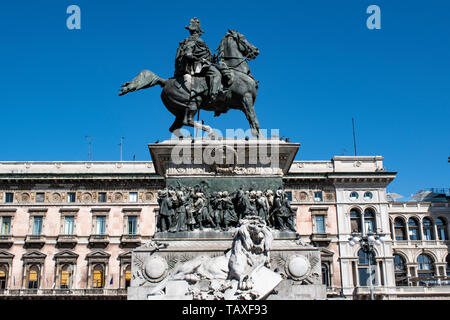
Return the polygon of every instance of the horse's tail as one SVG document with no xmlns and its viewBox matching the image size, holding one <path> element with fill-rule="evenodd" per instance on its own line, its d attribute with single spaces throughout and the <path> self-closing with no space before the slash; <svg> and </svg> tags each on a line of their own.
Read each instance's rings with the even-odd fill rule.
<svg viewBox="0 0 450 320">
<path fill-rule="evenodd" d="M 163 88 L 167 80 L 161 78 L 151 71 L 149 70 L 142 70 L 132 81 L 124 83 L 122 86 L 119 96 L 123 95 L 129 92 L 133 92 L 138 90 L 152 87 L 158 84 Z"/>
</svg>

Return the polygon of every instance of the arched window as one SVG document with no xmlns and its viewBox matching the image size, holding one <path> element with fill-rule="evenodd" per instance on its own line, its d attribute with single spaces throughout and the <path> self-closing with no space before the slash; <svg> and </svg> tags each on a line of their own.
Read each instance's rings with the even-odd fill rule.
<svg viewBox="0 0 450 320">
<path fill-rule="evenodd" d="M 369 208 L 365 210 L 364 215 L 364 220 L 365 232 L 368 233 L 373 233 L 376 231 L 376 227 L 375 214 L 374 210 L 370 208 Z"/>
<path fill-rule="evenodd" d="M 128 288 L 131 284 L 131 267 L 132 266 L 128 265 L 127 266 L 124 270 L 125 286 L 125 288 Z"/>
<path fill-rule="evenodd" d="M 7 288 L 8 272 L 8 266 L 6 265 L 0 265 L 0 289 L 5 289 Z"/>
<path fill-rule="evenodd" d="M 412 240 L 422 240 L 420 239 L 419 224 L 416 218 L 410 218 L 408 221 L 409 231 L 409 239 Z"/>
<path fill-rule="evenodd" d="M 375 277 L 376 269 L 376 262 L 374 254 L 371 252 L 370 254 L 365 252 L 361 248 L 358 252 L 358 268 L 359 282 L 359 286 L 370 286 L 370 274 L 372 278 L 372 284 L 375 285 L 376 283 L 376 275 Z"/>
<path fill-rule="evenodd" d="M 424 240 L 435 240 L 433 229 L 433 225 L 431 219 L 426 217 L 422 219 L 422 221 Z"/>
<path fill-rule="evenodd" d="M 356 232 L 360 233 L 361 231 L 361 214 L 359 210 L 355 208 L 352 208 L 350 212 L 351 228 L 351 232 Z"/>
<path fill-rule="evenodd" d="M 418 266 L 418 277 L 424 277 L 422 278 L 430 277 L 434 276 L 434 273 L 433 258 L 426 254 L 422 254 L 417 257 Z"/>
<path fill-rule="evenodd" d="M 402 218 L 398 217 L 394 219 L 395 236 L 395 240 L 407 240 L 406 235 L 406 227 L 405 222 Z"/>
<path fill-rule="evenodd" d="M 35 265 L 29 266 L 27 278 L 28 284 L 28 289 L 35 289 L 39 288 L 40 276 L 40 271 L 39 266 Z"/>
<path fill-rule="evenodd" d="M 326 287 L 330 287 L 331 285 L 330 276 L 329 267 L 327 263 L 323 263 L 321 264 L 322 278 L 322 284 L 326 285 Z"/>
<path fill-rule="evenodd" d="M 72 266 L 70 265 L 65 265 L 61 267 L 60 276 L 60 288 L 63 289 L 67 289 L 71 287 L 72 270 Z"/>
<path fill-rule="evenodd" d="M 103 288 L 104 286 L 104 266 L 100 264 L 98 264 L 94 266 L 92 276 L 92 287 L 95 288 Z"/>
<path fill-rule="evenodd" d="M 439 217 L 436 220 L 437 229 L 438 237 L 439 240 L 448 240 L 447 228 L 447 224 L 445 220 L 444 219 Z"/>
<path fill-rule="evenodd" d="M 406 265 L 405 261 L 403 257 L 397 254 L 394 254 L 394 266 L 395 276 L 396 286 L 406 286 L 408 285 L 407 276 L 407 272 Z"/>
</svg>

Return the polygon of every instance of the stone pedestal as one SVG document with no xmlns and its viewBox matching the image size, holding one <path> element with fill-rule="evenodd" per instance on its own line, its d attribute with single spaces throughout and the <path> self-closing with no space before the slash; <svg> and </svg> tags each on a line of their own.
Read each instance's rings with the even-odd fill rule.
<svg viewBox="0 0 450 320">
<path fill-rule="evenodd" d="M 169 140 L 156 144 L 148 144 L 156 172 L 165 178 L 166 185 L 192 187 L 199 185 L 209 193 L 223 191 L 233 192 L 241 188 L 245 190 L 276 190 L 283 187 L 282 178 L 288 171 L 301 144 L 283 142 L 278 139 L 262 139 L 236 140 L 232 139 L 214 140 L 187 140 Z M 180 232 L 157 232 L 152 241 L 134 250 L 132 254 L 132 278 L 131 285 L 128 289 L 128 299 L 135 300 L 180 299 L 194 299 L 193 293 L 187 289 L 187 281 L 179 281 L 167 277 L 177 266 L 200 256 L 216 257 L 224 255 L 232 246 L 236 230 L 223 231 L 208 229 Z M 325 299 L 325 286 L 322 286 L 320 252 L 317 248 L 306 246 L 299 241 L 296 232 L 272 230 L 273 240 L 270 252 L 270 270 L 265 267 L 258 269 L 254 279 L 258 282 L 254 287 L 260 292 L 259 299 Z M 202 280 L 194 285 L 206 290 L 210 286 L 215 286 L 214 280 Z M 149 293 L 155 288 L 159 291 L 163 286 L 164 290 L 162 295 Z M 222 298 L 226 299 L 232 297 L 226 293 Z"/>
<path fill-rule="evenodd" d="M 132 280 L 131 285 L 128 289 L 128 300 L 150 300 L 167 299 L 171 300 L 192 299 L 191 295 L 186 295 L 182 282 L 170 284 L 170 290 L 166 290 L 165 295 L 149 295 L 150 291 L 162 281 L 177 264 L 191 260 L 200 255 L 215 256 L 221 255 L 231 248 L 233 239 L 233 231 L 223 232 L 210 230 L 197 234 L 195 232 L 175 233 L 171 234 L 165 233 L 156 234 L 154 240 L 159 246 L 141 247 L 132 252 Z M 316 248 L 303 245 L 295 238 L 295 233 L 283 232 L 273 232 L 274 238 L 270 254 L 271 260 L 271 270 L 280 275 L 282 280 L 266 298 L 271 299 L 292 300 L 315 300 L 326 298 L 326 288 L 322 285 L 320 251 Z"/>
<path fill-rule="evenodd" d="M 246 190 L 263 190 L 270 189 L 275 190 L 282 186 L 282 176 L 287 173 L 301 144 L 289 143 L 275 139 L 230 139 L 214 140 L 208 139 L 186 140 L 169 140 L 156 144 L 148 144 L 156 172 L 165 178 L 167 185 L 176 186 L 180 183 L 189 187 L 202 183 L 207 184 L 210 191 L 237 191 L 241 186 Z"/>
</svg>

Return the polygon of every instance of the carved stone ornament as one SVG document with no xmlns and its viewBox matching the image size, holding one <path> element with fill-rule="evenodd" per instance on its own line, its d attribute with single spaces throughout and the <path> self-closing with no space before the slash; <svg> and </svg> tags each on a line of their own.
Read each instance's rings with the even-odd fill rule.
<svg viewBox="0 0 450 320">
<path fill-rule="evenodd" d="M 88 203 L 92 202 L 92 195 L 89 193 L 83 193 L 82 196 L 82 202 L 84 203 Z"/>
<path fill-rule="evenodd" d="M 22 193 L 21 197 L 21 201 L 24 202 L 29 202 L 31 198 L 30 194 L 25 192 L 23 193 Z"/>
<path fill-rule="evenodd" d="M 154 283 L 160 281 L 167 276 L 168 270 L 168 265 L 165 259 L 159 256 L 151 255 L 146 258 L 142 266 L 142 274 L 147 281 Z"/>
<path fill-rule="evenodd" d="M 154 193 L 152 192 L 146 192 L 144 195 L 144 200 L 147 202 L 153 201 L 155 198 Z"/>
<path fill-rule="evenodd" d="M 62 199 L 60 194 L 55 192 L 55 194 L 54 192 L 51 196 L 51 201 L 54 202 L 61 202 L 61 198 Z"/>
<path fill-rule="evenodd" d="M 305 278 L 309 275 L 311 270 L 311 266 L 307 258 L 301 255 L 291 255 L 285 265 L 285 270 L 288 275 L 295 280 L 301 280 Z"/>
<path fill-rule="evenodd" d="M 114 192 L 113 198 L 115 202 L 121 202 L 123 198 L 123 197 L 122 193 L 118 192 L 116 192 L 115 194 Z"/>
</svg>

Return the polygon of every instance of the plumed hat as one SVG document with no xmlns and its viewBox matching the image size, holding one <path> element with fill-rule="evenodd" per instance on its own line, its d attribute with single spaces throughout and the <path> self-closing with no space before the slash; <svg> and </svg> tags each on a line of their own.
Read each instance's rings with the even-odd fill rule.
<svg viewBox="0 0 450 320">
<path fill-rule="evenodd" d="M 200 20 L 196 17 L 195 17 L 191 19 L 190 22 L 189 26 L 187 26 L 184 28 L 190 31 L 197 31 L 201 34 L 205 33 L 203 32 L 205 31 L 201 30 Z"/>
</svg>

